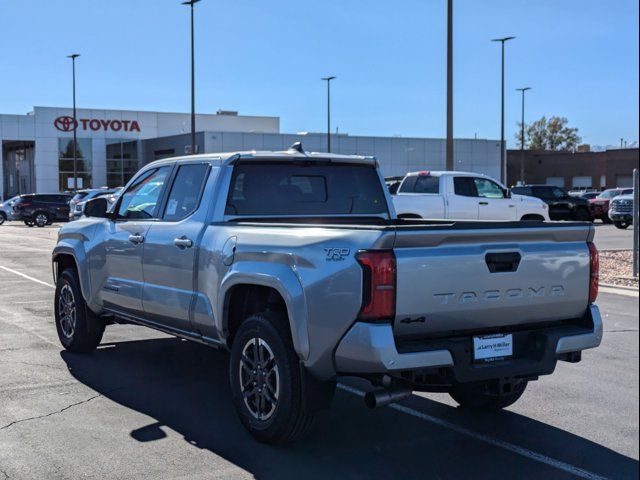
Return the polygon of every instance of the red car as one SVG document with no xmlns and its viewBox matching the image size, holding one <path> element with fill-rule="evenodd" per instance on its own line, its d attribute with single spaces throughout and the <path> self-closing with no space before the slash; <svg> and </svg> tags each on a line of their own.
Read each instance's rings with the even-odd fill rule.
<svg viewBox="0 0 640 480">
<path fill-rule="evenodd" d="M 633 189 L 627 188 L 628 189 L 619 188 L 614 189 L 609 189 L 602 192 L 596 197 L 589 200 L 590 207 L 592 218 L 596 219 L 600 219 L 605 223 L 612 223 L 608 216 L 609 206 L 611 200 L 616 197 L 624 194 L 633 193 Z"/>
</svg>

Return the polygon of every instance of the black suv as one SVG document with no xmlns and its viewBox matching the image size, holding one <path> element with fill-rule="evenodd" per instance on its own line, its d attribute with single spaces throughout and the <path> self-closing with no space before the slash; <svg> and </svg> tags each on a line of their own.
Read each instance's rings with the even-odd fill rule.
<svg viewBox="0 0 640 480">
<path fill-rule="evenodd" d="M 69 221 L 69 203 L 73 195 L 61 193 L 63 194 L 28 194 L 22 195 L 13 202 L 13 210 L 15 220 L 22 220 L 29 227 L 35 226 L 42 227 L 55 221 Z"/>
<path fill-rule="evenodd" d="M 567 192 L 558 187 L 549 185 L 520 185 L 511 188 L 511 192 L 515 194 L 530 196 L 539 198 L 549 205 L 549 215 L 552 220 L 568 220 L 591 221 L 592 217 L 588 200 L 583 198 L 570 196 Z"/>
</svg>

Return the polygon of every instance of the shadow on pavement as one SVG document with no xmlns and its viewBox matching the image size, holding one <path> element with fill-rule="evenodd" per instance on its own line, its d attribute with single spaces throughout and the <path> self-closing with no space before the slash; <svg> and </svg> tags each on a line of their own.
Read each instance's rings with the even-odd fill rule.
<svg viewBox="0 0 640 480">
<path fill-rule="evenodd" d="M 513 478 L 572 478 L 566 472 L 479 441 L 392 409 L 366 410 L 361 399 L 338 389 L 332 409 L 321 413 L 310 435 L 298 443 L 284 447 L 273 447 L 255 442 L 238 421 L 231 399 L 227 375 L 227 354 L 204 346 L 172 338 L 107 343 L 90 355 L 77 355 L 62 351 L 61 356 L 76 379 L 118 404 L 153 418 L 155 422 L 133 429 L 129 435 L 138 442 L 152 442 L 165 437 L 164 426 L 181 434 L 191 446 L 209 450 L 259 478 L 428 478 L 495 477 L 501 473 Z M 557 428 L 508 411 L 496 413 L 473 413 L 413 395 L 407 404 L 412 408 L 473 430 L 532 450 L 588 471 L 612 478 L 637 478 L 638 462 L 593 442 Z"/>
</svg>

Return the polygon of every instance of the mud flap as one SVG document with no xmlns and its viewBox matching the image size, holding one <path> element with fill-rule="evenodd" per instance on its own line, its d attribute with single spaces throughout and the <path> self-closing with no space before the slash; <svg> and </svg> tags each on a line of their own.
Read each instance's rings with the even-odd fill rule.
<svg viewBox="0 0 640 480">
<path fill-rule="evenodd" d="M 308 371 L 301 361 L 299 364 L 301 380 L 303 407 L 306 412 L 315 412 L 326 409 L 330 407 L 335 393 L 336 385 L 336 381 L 323 381 L 318 379 L 310 373 Z"/>
</svg>

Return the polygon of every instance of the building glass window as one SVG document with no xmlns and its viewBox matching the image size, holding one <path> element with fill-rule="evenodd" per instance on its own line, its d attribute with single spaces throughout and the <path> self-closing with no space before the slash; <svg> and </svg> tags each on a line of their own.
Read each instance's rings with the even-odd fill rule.
<svg viewBox="0 0 640 480">
<path fill-rule="evenodd" d="M 123 186 L 127 183 L 138 170 L 137 147 L 137 140 L 130 141 L 113 139 L 106 139 L 106 158 L 107 186 L 111 188 Z"/>
<path fill-rule="evenodd" d="M 60 191 L 73 190 L 75 185 L 74 178 L 74 146 L 72 138 L 59 138 L 59 187 Z M 91 188 L 92 184 L 92 146 L 91 139 L 77 138 L 76 155 L 76 163 L 77 185 L 78 189 L 85 188 Z"/>
</svg>

